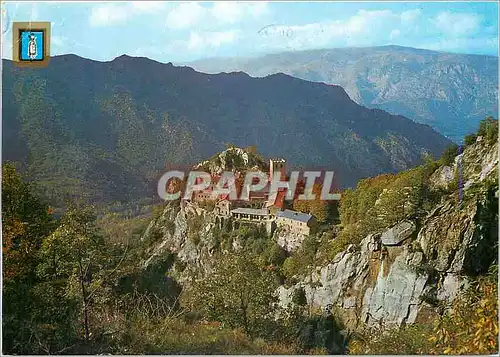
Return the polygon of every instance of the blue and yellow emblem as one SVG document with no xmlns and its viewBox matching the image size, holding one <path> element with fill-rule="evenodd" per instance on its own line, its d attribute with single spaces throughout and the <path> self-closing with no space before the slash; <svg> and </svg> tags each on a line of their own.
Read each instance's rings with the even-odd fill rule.
<svg viewBox="0 0 500 357">
<path fill-rule="evenodd" d="M 50 22 L 13 22 L 13 60 L 16 65 L 24 67 L 43 67 L 47 66 L 50 58 Z"/>
</svg>

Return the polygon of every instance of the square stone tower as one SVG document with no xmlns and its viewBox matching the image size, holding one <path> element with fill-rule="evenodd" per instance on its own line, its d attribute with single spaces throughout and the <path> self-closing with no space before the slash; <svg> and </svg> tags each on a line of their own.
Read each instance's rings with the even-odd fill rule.
<svg viewBox="0 0 500 357">
<path fill-rule="evenodd" d="M 270 159 L 269 172 L 269 176 L 270 180 L 272 179 L 275 172 L 280 172 L 281 174 L 281 179 L 284 179 L 285 175 L 285 160 L 282 158 L 278 158 L 274 159 Z"/>
</svg>

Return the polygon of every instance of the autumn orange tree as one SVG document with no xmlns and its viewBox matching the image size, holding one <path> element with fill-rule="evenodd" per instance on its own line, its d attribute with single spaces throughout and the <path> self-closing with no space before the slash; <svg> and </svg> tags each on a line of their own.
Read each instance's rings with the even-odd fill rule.
<svg viewBox="0 0 500 357">
<path fill-rule="evenodd" d="M 319 223 L 325 223 L 329 221 L 332 217 L 332 213 L 336 204 L 335 202 L 322 200 L 321 198 L 322 184 L 314 183 L 312 191 L 315 196 L 315 200 L 295 200 L 293 204 L 293 209 L 297 211 L 310 214 L 314 216 Z"/>
<path fill-rule="evenodd" d="M 458 355 L 463 354 L 467 355 L 476 354 L 498 354 L 498 335 L 499 331 L 498 322 L 498 275 L 497 271 L 498 267 L 494 265 L 487 276 L 483 276 L 472 282 L 471 286 L 463 297 L 454 302 L 451 312 L 446 315 L 437 322 L 430 340 L 435 346 L 430 353 Z"/>
</svg>

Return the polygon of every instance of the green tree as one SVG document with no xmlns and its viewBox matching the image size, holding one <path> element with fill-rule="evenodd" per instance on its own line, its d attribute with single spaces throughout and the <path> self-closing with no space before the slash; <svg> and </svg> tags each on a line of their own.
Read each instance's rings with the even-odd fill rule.
<svg viewBox="0 0 500 357">
<path fill-rule="evenodd" d="M 318 250 L 319 243 L 316 237 L 312 236 L 307 236 L 301 244 L 300 248 L 284 261 L 282 268 L 283 275 L 288 279 L 289 283 L 295 275 L 299 275 L 303 273 L 312 267 L 316 264 L 316 254 Z"/>
<path fill-rule="evenodd" d="M 475 143 L 477 138 L 477 135 L 472 133 L 467 135 L 464 138 L 464 144 L 467 146 L 469 146 Z"/>
<path fill-rule="evenodd" d="M 494 143 L 497 139 L 498 141 L 498 121 L 491 117 L 487 117 L 487 118 L 481 121 L 479 127 L 477 135 L 483 137 L 489 144 Z"/>
<path fill-rule="evenodd" d="M 262 325 L 273 318 L 274 305 L 278 301 L 275 292 L 277 285 L 276 279 L 270 271 L 262 270 L 253 259 L 246 255 L 236 253 L 219 257 L 211 273 L 200 280 L 194 282 L 189 290 L 185 292 L 182 299 L 184 304 L 194 310 L 199 312 L 206 318 L 213 321 L 218 321 L 232 327 L 241 327 L 249 334 L 258 334 Z"/>
<path fill-rule="evenodd" d="M 50 213 L 51 209 L 32 192 L 32 185 L 23 181 L 12 163 L 4 163 L 2 169 L 3 284 L 2 316 L 3 332 L 3 352 L 10 354 L 42 354 L 63 353 L 73 342 L 72 322 L 74 306 L 58 288 L 59 281 L 54 281 L 48 284 L 36 275 L 36 268 L 40 261 L 40 248 L 45 237 L 51 233 L 57 223 Z"/>
<path fill-rule="evenodd" d="M 458 145 L 454 144 L 453 144 L 449 146 L 445 149 L 445 150 L 441 156 L 440 161 L 441 159 L 442 164 L 448 166 L 452 164 L 455 158 L 458 154 L 458 149 L 459 149 Z"/>
<path fill-rule="evenodd" d="M 41 202 L 33 193 L 31 185 L 23 181 L 21 176 L 17 172 L 13 163 L 8 162 L 2 165 L 2 222 L 3 244 L 3 277 L 4 287 L 13 279 L 33 278 L 31 273 L 36 262 L 36 255 L 44 236 L 48 234 L 54 226 L 49 207 Z"/>
<path fill-rule="evenodd" d="M 424 194 L 424 178 L 422 174 L 422 167 L 399 174 L 394 182 L 382 193 L 377 201 L 378 218 L 382 227 L 391 225 L 408 217 L 419 213 L 421 208 Z"/>
<path fill-rule="evenodd" d="M 41 250 L 42 261 L 38 268 L 39 274 L 42 278 L 56 282 L 62 281 L 66 283 L 65 290 L 67 295 L 81 302 L 85 341 L 89 340 L 91 331 L 90 320 L 90 309 L 96 293 L 103 283 L 104 264 L 105 260 L 104 255 L 105 254 L 103 237 L 98 234 L 95 224 L 95 218 L 92 207 L 78 207 L 69 209 L 61 220 L 59 227 L 43 242 Z"/>
</svg>

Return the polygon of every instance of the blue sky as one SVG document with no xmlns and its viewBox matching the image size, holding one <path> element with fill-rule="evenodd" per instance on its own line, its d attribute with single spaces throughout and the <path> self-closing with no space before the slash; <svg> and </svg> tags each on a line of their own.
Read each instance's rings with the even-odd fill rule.
<svg viewBox="0 0 500 357">
<path fill-rule="evenodd" d="M 283 51 L 291 51 L 320 48 L 397 45 L 453 52 L 498 55 L 498 3 L 494 2 L 436 2 L 428 3 L 408 2 L 400 3 L 378 2 L 229 2 L 157 2 L 149 1 L 127 2 L 18 2 L 3 2 L 2 58 L 12 58 L 12 21 L 48 21 L 52 22 L 51 55 L 71 53 L 84 57 L 104 61 L 111 60 L 119 55 L 144 56 L 163 62 L 186 62 L 199 59 L 222 56 L 250 56 Z"/>
</svg>

